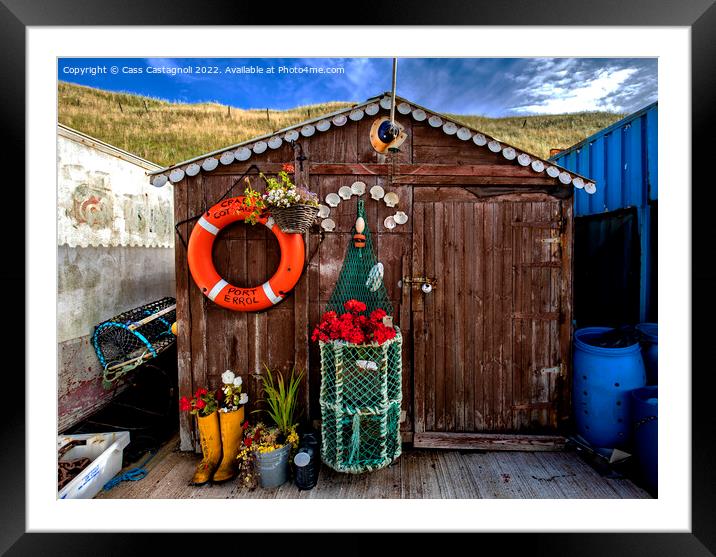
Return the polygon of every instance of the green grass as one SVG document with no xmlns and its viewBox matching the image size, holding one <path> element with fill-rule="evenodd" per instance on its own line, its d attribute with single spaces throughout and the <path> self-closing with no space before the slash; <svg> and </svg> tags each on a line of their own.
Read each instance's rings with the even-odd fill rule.
<svg viewBox="0 0 716 557">
<path fill-rule="evenodd" d="M 191 104 L 175 103 L 138 95 L 112 92 L 61 82 L 58 86 L 58 108 L 59 122 L 160 165 L 165 166 L 292 125 L 352 105 L 347 102 L 335 102 L 299 107 L 283 111 L 260 109 L 241 110 L 213 102 Z M 465 115 L 448 115 L 456 120 L 536 155 L 547 158 L 551 148 L 566 148 L 620 119 L 624 115 L 604 112 L 586 112 L 577 114 L 499 118 Z"/>
</svg>

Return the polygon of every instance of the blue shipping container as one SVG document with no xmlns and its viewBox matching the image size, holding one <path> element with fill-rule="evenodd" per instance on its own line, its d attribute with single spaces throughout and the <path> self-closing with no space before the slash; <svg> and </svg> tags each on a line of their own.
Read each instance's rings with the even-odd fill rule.
<svg viewBox="0 0 716 557">
<path fill-rule="evenodd" d="M 640 280 L 639 303 L 639 319 L 643 321 L 655 314 L 656 296 L 656 262 L 651 259 L 655 257 L 656 237 L 652 246 L 652 233 L 655 229 L 655 214 L 658 192 L 658 103 L 655 102 L 553 156 L 550 160 L 563 167 L 594 180 L 597 190 L 592 196 L 582 189 L 575 190 L 575 217 L 586 217 L 627 209 L 636 210 L 639 241 L 639 272 Z"/>
</svg>

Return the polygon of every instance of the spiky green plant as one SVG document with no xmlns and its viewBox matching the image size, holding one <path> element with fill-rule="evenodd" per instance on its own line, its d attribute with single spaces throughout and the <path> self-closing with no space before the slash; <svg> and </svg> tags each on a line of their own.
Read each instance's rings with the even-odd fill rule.
<svg viewBox="0 0 716 557">
<path fill-rule="evenodd" d="M 298 390 L 305 371 L 299 370 L 296 375 L 296 366 L 292 368 L 288 382 L 285 381 L 283 374 L 278 373 L 275 380 L 268 366 L 264 364 L 266 374 L 262 377 L 266 406 L 265 411 L 274 422 L 284 436 L 288 436 L 296 418 Z"/>
</svg>

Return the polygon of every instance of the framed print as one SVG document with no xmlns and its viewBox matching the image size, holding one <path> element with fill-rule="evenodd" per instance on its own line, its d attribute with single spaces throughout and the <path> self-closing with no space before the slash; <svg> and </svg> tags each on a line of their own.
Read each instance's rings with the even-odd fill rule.
<svg viewBox="0 0 716 557">
<path fill-rule="evenodd" d="M 1 7 L 7 138 L 5 169 L 20 175 L 8 183 L 7 292 L 23 292 L 24 308 L 8 311 L 8 353 L 22 361 L 8 368 L 1 549 L 9 554 L 138 554 L 150 539 L 166 551 L 206 542 L 216 533 L 242 533 L 241 552 L 280 542 L 282 533 L 405 533 L 385 543 L 402 552 L 423 533 L 478 534 L 481 547 L 571 555 L 708 555 L 716 553 L 710 370 L 706 320 L 713 309 L 708 177 L 699 176 L 709 164 L 716 9 L 708 2 L 689 2 L 675 14 L 666 3 L 623 2 L 611 9 L 589 4 L 508 7 L 480 4 L 379 9 L 384 26 L 317 26 L 306 19 L 257 27 L 251 5 L 232 22 L 221 6 L 201 11 L 188 4 L 129 6 L 7 2 Z M 662 384 L 661 420 L 657 420 L 658 383 Z"/>
</svg>

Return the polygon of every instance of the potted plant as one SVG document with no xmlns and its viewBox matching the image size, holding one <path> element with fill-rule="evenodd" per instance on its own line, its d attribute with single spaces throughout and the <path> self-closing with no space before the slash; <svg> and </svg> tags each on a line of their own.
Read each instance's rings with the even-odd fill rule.
<svg viewBox="0 0 716 557">
<path fill-rule="evenodd" d="M 247 186 L 245 190 L 246 202 L 253 210 L 245 220 L 255 225 L 260 216 L 267 210 L 284 233 L 305 233 L 314 222 L 318 212 L 319 204 L 317 195 L 304 187 L 298 186 L 292 181 L 289 172 L 294 173 L 294 165 L 284 163 L 283 168 L 275 177 L 268 177 L 262 173 L 258 174 L 266 183 L 266 190 L 261 194 L 253 188 L 248 177 L 246 178 Z"/>
<path fill-rule="evenodd" d="M 216 393 L 209 391 L 205 388 L 199 388 L 190 399 L 183 395 L 179 402 L 180 410 L 196 415 L 202 453 L 203 457 L 196 469 L 190 485 L 203 485 L 210 481 L 214 472 L 219 464 L 222 454 L 218 409 L 218 404 Z"/>
<path fill-rule="evenodd" d="M 265 488 L 280 486 L 288 480 L 290 452 L 297 448 L 299 439 L 297 432 L 296 414 L 298 389 L 305 372 L 293 369 L 287 383 L 281 373 L 275 380 L 269 368 L 265 365 L 266 373 L 263 378 L 263 384 L 267 408 L 263 410 L 274 424 L 269 426 L 260 421 L 252 427 L 247 427 L 244 435 L 243 446 L 237 457 L 240 463 L 242 481 L 248 487 L 253 488 L 258 483 Z"/>
<path fill-rule="evenodd" d="M 242 439 L 242 425 L 245 416 L 244 407 L 248 401 L 248 395 L 242 392 L 242 378 L 236 375 L 230 370 L 226 370 L 222 375 L 222 386 L 219 392 L 219 400 L 220 406 L 218 411 L 222 450 L 222 457 L 220 465 L 213 475 L 212 480 L 217 483 L 226 481 L 235 477 L 238 471 L 236 458 L 240 450 Z"/>
</svg>

